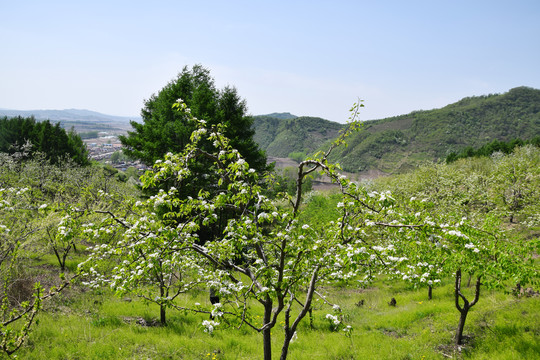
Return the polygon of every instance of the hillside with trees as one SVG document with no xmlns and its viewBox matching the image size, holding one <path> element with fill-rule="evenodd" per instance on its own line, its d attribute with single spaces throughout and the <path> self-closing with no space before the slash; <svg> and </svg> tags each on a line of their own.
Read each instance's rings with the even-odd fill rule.
<svg viewBox="0 0 540 360">
<path fill-rule="evenodd" d="M 337 137 L 339 131 L 345 126 L 341 124 L 316 117 L 296 117 L 288 113 L 282 114 L 274 114 L 258 116 L 254 116 L 254 126 L 255 132 L 254 139 L 259 145 L 261 149 L 265 150 L 268 156 L 275 157 L 288 157 L 292 153 L 301 153 L 308 154 L 313 152 L 326 142 Z"/>
<path fill-rule="evenodd" d="M 66 159 L 70 159 L 80 165 L 89 165 L 88 153 L 84 144 L 81 138 L 73 129 L 67 131 L 60 126 L 61 123 L 51 124 L 50 120 L 38 122 L 32 117 L 24 118 L 19 116 L 12 118 L 0 118 L 0 152 L 11 154 L 17 153 L 23 150 L 22 154 L 27 157 L 31 157 L 35 153 L 40 153 L 44 154 L 45 158 L 54 164 Z"/>
<path fill-rule="evenodd" d="M 331 160 L 339 162 L 345 170 L 352 172 L 360 172 L 372 169 L 376 169 L 386 173 L 398 173 L 406 171 L 426 161 L 434 161 L 445 159 L 451 152 L 458 152 L 467 147 L 479 147 L 494 140 L 509 141 L 516 138 L 528 140 L 540 134 L 540 90 L 524 87 L 519 87 L 502 94 L 468 97 L 442 108 L 426 111 L 416 111 L 409 114 L 379 120 L 364 122 L 364 130 L 350 137 L 348 147 L 339 149 L 331 155 Z"/>
<path fill-rule="evenodd" d="M 539 351 L 538 283 L 540 148 L 515 142 L 512 151 L 458 160 L 450 164 L 432 163 L 405 174 L 364 182 L 352 182 L 328 158 L 364 133 L 356 120 L 362 104 L 353 104 L 351 120 L 324 152 L 298 161 L 295 180 L 273 190 L 272 175 L 265 163 L 259 172 L 246 157 L 264 157 L 248 136 L 253 133 L 250 117 L 244 118 L 245 104 L 232 88 L 215 89 L 206 69 L 199 67 L 185 72 L 147 102 L 147 118 L 126 140 L 147 159 L 158 158 L 137 183 L 98 163 L 83 167 L 69 160 L 70 134 L 80 145 L 81 139 L 57 125 L 28 118 L 2 119 L 2 144 L 10 150 L 0 154 L 0 357 L 16 356 L 26 359 L 114 359 L 149 358 L 232 359 L 245 358 L 284 359 L 343 358 L 399 359 L 422 358 L 536 358 Z M 295 130 L 316 141 L 328 123 L 320 118 L 276 119 L 283 128 L 273 141 L 294 142 L 301 138 L 280 140 Z M 333 191 L 324 193 L 309 191 L 312 174 L 324 175 L 336 185 Z M 178 86 L 185 90 L 184 101 L 173 91 Z M 165 116 L 170 105 L 172 120 Z"/>
<path fill-rule="evenodd" d="M 69 162 L 52 164 L 38 157 L 21 161 L 17 154 L 0 154 L 0 263 L 1 287 L 0 356 L 13 354 L 25 359 L 113 359 L 152 358 L 228 359 L 249 358 L 280 359 L 349 358 L 389 359 L 535 358 L 538 353 L 539 316 L 538 277 L 538 210 L 540 149 L 531 145 L 516 148 L 511 154 L 459 160 L 451 164 L 431 164 L 404 175 L 381 178 L 372 182 L 356 183 L 339 173 L 337 167 L 326 160 L 361 124 L 353 122 L 324 153 L 298 163 L 296 194 L 267 194 L 265 181 L 223 134 L 226 127 L 195 118 L 184 102 L 178 100 L 173 107 L 195 128 L 184 150 L 157 160 L 154 167 L 141 178 L 141 187 L 162 189 L 149 198 L 134 183 L 120 181 L 104 168 L 76 166 Z M 322 171 L 338 186 L 330 193 L 304 192 L 302 185 L 311 173 Z M 201 158 L 215 172 L 196 196 L 184 196 L 200 168 Z M 203 228 L 222 229 L 211 237 L 204 237 Z"/>
<path fill-rule="evenodd" d="M 486 157 L 498 153 L 509 154 L 513 152 L 515 148 L 527 145 L 532 145 L 540 147 L 540 135 L 525 141 L 517 138 L 508 142 L 496 140 L 483 145 L 476 149 L 470 146 L 462 150 L 458 153 L 452 152 L 446 158 L 446 162 L 449 163 L 453 162 L 459 159 L 473 157 Z"/>
</svg>

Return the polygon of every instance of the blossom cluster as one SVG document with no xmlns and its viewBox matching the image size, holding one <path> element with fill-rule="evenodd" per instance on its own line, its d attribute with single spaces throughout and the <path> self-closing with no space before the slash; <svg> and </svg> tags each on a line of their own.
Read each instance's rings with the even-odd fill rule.
<svg viewBox="0 0 540 360">
<path fill-rule="evenodd" d="M 204 332 L 211 334 L 212 334 L 216 327 L 220 325 L 220 323 L 212 320 L 204 320 L 202 323 L 203 329 L 204 327 Z"/>
</svg>

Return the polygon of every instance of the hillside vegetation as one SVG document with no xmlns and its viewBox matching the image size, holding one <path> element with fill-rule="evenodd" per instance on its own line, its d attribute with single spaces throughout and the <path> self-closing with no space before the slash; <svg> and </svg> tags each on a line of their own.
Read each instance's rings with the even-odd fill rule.
<svg viewBox="0 0 540 360">
<path fill-rule="evenodd" d="M 520 139 L 514 139 L 509 142 L 507 142 L 496 140 L 486 144 L 477 149 L 472 147 L 468 147 L 462 150 L 458 153 L 453 152 L 449 154 L 446 158 L 446 162 L 450 163 L 462 158 L 474 157 L 491 156 L 491 155 L 499 152 L 501 153 L 508 154 L 512 152 L 516 147 L 520 147 L 531 144 L 535 146 L 540 147 L 540 136 L 535 136 L 534 138 L 524 141 Z"/>
<path fill-rule="evenodd" d="M 19 116 L 14 118 L 0 117 L 0 153 L 7 153 L 12 154 L 21 151 L 21 157 L 26 157 L 38 152 L 42 153 L 50 162 L 57 163 L 68 158 L 81 165 L 89 165 L 88 152 L 82 141 L 81 137 L 72 129 L 68 131 L 60 127 L 60 123 L 52 124 L 49 120 L 38 122 L 33 117 L 23 118 Z"/>
<path fill-rule="evenodd" d="M 494 94 L 483 96 L 468 97 L 440 109 L 413 112 L 409 114 L 385 119 L 365 122 L 363 131 L 350 137 L 348 147 L 339 149 L 333 153 L 331 160 L 339 162 L 346 171 L 357 172 L 375 169 L 388 173 L 398 173 L 406 171 L 427 160 L 432 161 L 443 159 L 452 152 L 457 152 L 469 146 L 478 147 L 494 140 L 507 141 L 516 138 L 527 140 L 540 134 L 540 90 L 520 86 L 502 94 Z"/>
<path fill-rule="evenodd" d="M 254 139 L 259 145 L 261 149 L 266 151 L 267 155 L 273 157 L 287 157 L 292 153 L 299 152 L 308 154 L 313 152 L 326 142 L 337 137 L 339 131 L 344 125 L 316 117 L 294 117 L 288 114 L 273 114 L 254 117 L 254 125 L 255 132 Z"/>
<path fill-rule="evenodd" d="M 433 299 L 428 299 L 427 283 L 404 281 L 383 273 L 370 285 L 355 282 L 349 286 L 328 283 L 320 288 L 322 297 L 313 302 L 313 322 L 305 321 L 299 325 L 297 338 L 291 345 L 289 358 L 294 359 L 534 359 L 540 352 L 538 341 L 540 335 L 537 288 L 511 294 L 512 281 L 504 282 L 504 290 L 483 290 L 479 303 L 471 311 L 467 321 L 465 344 L 455 347 L 451 340 L 458 318 L 454 296 L 454 280 L 446 273 L 433 290 Z M 158 320 L 159 310 L 156 304 L 134 295 L 115 297 L 109 287 L 89 288 L 80 282 L 74 282 L 70 288 L 45 302 L 32 331 L 16 355 L 25 359 L 132 359 L 136 358 L 235 359 L 261 358 L 261 335 L 245 327 L 225 326 L 209 332 L 200 324 L 208 320 L 209 314 L 170 309 L 168 325 L 160 326 Z M 104 205 L 108 202 L 105 190 L 116 201 L 114 194 L 133 201 L 140 199 L 137 189 L 89 168 L 57 168 L 31 160 L 19 168 L 5 156 L 0 171 L 0 181 L 5 187 L 27 188 L 24 210 L 15 208 L 16 214 L 25 214 L 24 221 L 12 220 L 13 233 L 33 232 L 23 242 L 17 262 L 24 266 L 14 267 L 13 273 L 18 281 L 7 293 L 19 301 L 31 299 L 32 283 L 39 280 L 47 288 L 58 281 L 59 264 L 53 252 L 65 250 L 65 275 L 70 278 L 95 244 L 103 245 L 97 236 L 83 237 L 90 227 L 88 222 L 101 223 L 106 214 L 91 211 L 80 213 L 74 208 L 119 210 Z M 391 189 L 395 199 L 417 196 L 420 204 L 428 204 L 435 218 L 437 212 L 449 209 L 463 209 L 472 220 L 480 220 L 489 214 L 506 218 L 505 226 L 512 228 L 511 234 L 525 244 L 535 239 L 539 224 L 538 205 L 540 149 L 530 146 L 518 149 L 512 154 L 492 157 L 463 159 L 450 165 L 443 164 L 429 165 L 409 174 L 384 178 L 373 184 L 366 184 L 372 190 Z M 340 218 L 340 197 L 337 193 L 328 195 L 313 193 L 305 199 L 302 220 L 317 230 Z M 197 303 L 202 309 L 212 308 L 203 286 L 178 296 L 177 302 L 182 305 Z M 72 236 L 58 237 L 66 218 L 79 222 Z M 335 309 L 328 302 L 340 305 L 337 315 L 341 327 L 352 326 L 353 331 L 346 333 L 327 316 Z M 285 316 L 280 316 L 275 330 L 273 346 L 277 347 L 284 338 L 279 329 L 285 326 Z M 107 234 L 101 230 L 109 242 L 117 241 L 122 231 Z M 255 311 L 252 318 L 260 324 L 264 315 L 262 311 Z M 515 208 L 510 197 L 519 193 L 519 207 Z M 473 286 L 463 289 L 467 297 L 475 291 Z M 395 306 L 388 305 L 392 298 L 396 301 Z M 513 170 L 515 178 L 507 176 Z M 430 179 L 436 179 L 436 187 Z"/>
<path fill-rule="evenodd" d="M 178 154 L 168 154 L 140 179 L 140 185 L 120 181 L 105 167 L 80 167 L 70 162 L 53 163 L 42 156 L 22 160 L 19 154 L 0 153 L 0 274 L 1 278 L 0 357 L 15 354 L 26 359 L 121 359 L 144 358 L 235 359 L 272 358 L 273 349 L 281 352 L 281 359 L 395 358 L 399 359 L 536 358 L 538 354 L 538 255 L 540 149 L 528 144 L 509 154 L 496 153 L 490 157 L 462 159 L 452 164 L 429 164 L 410 173 L 358 184 L 339 173 L 324 155 L 299 164 L 296 196 L 266 195 L 268 186 L 230 144 L 230 140 L 205 121 L 196 119 L 180 99 L 175 107 L 197 126 L 187 147 Z M 340 187 L 333 194 L 304 193 L 302 184 L 317 166 Z M 200 176 L 200 158 L 214 160 L 205 167 L 216 170 L 216 177 L 207 177 L 196 197 L 182 197 Z M 160 189 L 150 198 L 141 190 Z M 335 145 L 343 144 L 348 132 L 337 138 Z M 354 121 L 349 131 L 361 126 Z"/>
</svg>

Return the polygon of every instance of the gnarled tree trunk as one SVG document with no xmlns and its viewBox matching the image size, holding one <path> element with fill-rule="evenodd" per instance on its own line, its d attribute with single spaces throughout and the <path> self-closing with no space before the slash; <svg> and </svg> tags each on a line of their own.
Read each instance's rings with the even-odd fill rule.
<svg viewBox="0 0 540 360">
<path fill-rule="evenodd" d="M 456 332 L 455 339 L 455 345 L 461 345 L 462 343 L 464 325 L 469 311 L 478 301 L 480 293 L 480 275 L 477 279 L 475 290 L 475 297 L 473 301 L 469 302 L 465 296 L 461 292 L 461 269 L 456 270 L 455 293 L 455 305 L 460 313 L 460 318 Z M 463 301 L 463 306 L 460 306 L 459 301 L 460 297 Z"/>
</svg>

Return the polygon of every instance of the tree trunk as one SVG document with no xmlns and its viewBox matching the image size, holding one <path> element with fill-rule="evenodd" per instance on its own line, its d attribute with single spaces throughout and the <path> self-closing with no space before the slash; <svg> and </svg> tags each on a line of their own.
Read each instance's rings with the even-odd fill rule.
<svg viewBox="0 0 540 360">
<path fill-rule="evenodd" d="M 286 332 L 284 341 L 280 358 L 280 360 L 286 360 L 286 359 L 288 355 L 288 351 L 291 339 L 292 339 L 292 334 L 288 333 L 287 334 Z"/>
<path fill-rule="evenodd" d="M 428 300 L 432 300 L 432 286 L 430 285 L 428 285 Z"/>
<path fill-rule="evenodd" d="M 162 326 L 165 326 L 166 324 L 166 309 L 165 305 L 161 304 L 160 307 L 160 322 Z"/>
<path fill-rule="evenodd" d="M 469 309 L 469 307 L 464 306 L 462 310 L 460 312 L 460 319 L 458 325 L 458 326 L 455 337 L 455 345 L 461 345 L 462 343 L 463 330 L 468 313 Z"/>
<path fill-rule="evenodd" d="M 53 250 L 56 257 L 60 266 L 60 269 L 63 273 L 65 270 L 65 261 L 63 262 L 61 257 L 57 249 L 53 245 Z"/>
<path fill-rule="evenodd" d="M 68 249 L 64 249 L 64 253 L 62 257 L 62 261 L 61 268 L 62 271 L 65 271 L 67 258 L 69 251 L 70 247 L 66 248 Z"/>
<path fill-rule="evenodd" d="M 262 331 L 263 335 L 263 342 L 264 360 L 271 360 L 272 358 L 271 353 L 272 355 L 271 342 L 271 328 L 266 328 Z M 271 301 L 265 305 L 264 314 L 264 325 L 270 323 L 272 314 L 272 303 Z"/>
<path fill-rule="evenodd" d="M 481 278 L 480 275 L 477 279 L 475 290 L 475 297 L 473 301 L 469 302 L 465 296 L 461 292 L 461 271 L 459 268 L 456 272 L 455 291 L 455 305 L 457 309 L 460 313 L 460 318 L 456 332 L 455 339 L 455 345 L 461 345 L 463 337 L 463 331 L 465 323 L 469 310 L 478 302 L 480 293 Z M 463 301 L 463 306 L 460 306 L 459 301 L 460 297 Z"/>
<path fill-rule="evenodd" d="M 165 326 L 166 324 L 166 307 L 162 302 L 160 305 L 160 322 L 162 326 Z M 163 283 L 160 286 L 160 297 L 162 300 L 165 295 L 165 291 Z"/>
<path fill-rule="evenodd" d="M 294 321 L 292 326 L 289 327 L 290 311 L 290 303 L 286 312 L 285 319 L 285 338 L 283 344 L 280 360 L 286 360 L 290 343 L 296 331 L 298 325 L 307 314 L 309 312 L 311 316 L 312 310 L 311 304 L 315 290 L 315 285 L 318 277 L 318 273 L 319 267 L 316 267 L 312 275 L 309 286 L 306 296 L 306 300 L 304 304 L 302 309 Z M 293 299 L 291 297 L 291 304 Z"/>
</svg>

